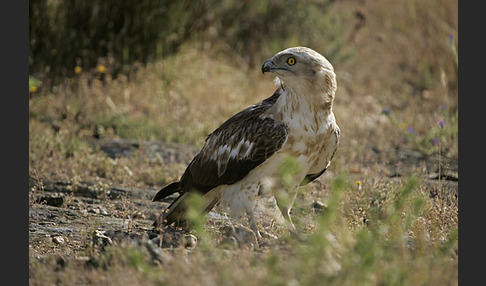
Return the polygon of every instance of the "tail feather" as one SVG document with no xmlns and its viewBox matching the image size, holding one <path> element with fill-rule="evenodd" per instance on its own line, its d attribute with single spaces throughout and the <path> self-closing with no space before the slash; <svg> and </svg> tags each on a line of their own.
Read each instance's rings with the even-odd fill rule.
<svg viewBox="0 0 486 286">
<path fill-rule="evenodd" d="M 183 191 L 182 190 L 181 183 L 179 182 L 176 182 L 172 183 L 163 188 L 158 192 L 156 194 L 153 198 L 152 201 L 158 201 L 174 193 Z"/>
<path fill-rule="evenodd" d="M 154 222 L 153 226 L 157 228 L 162 228 L 166 226 L 170 225 L 175 222 L 177 226 L 182 226 L 187 225 L 186 217 L 187 205 L 187 199 L 190 198 L 191 193 L 187 192 L 183 192 L 161 213 Z M 202 207 L 201 211 L 201 215 L 205 215 L 219 202 L 220 198 L 218 195 L 214 196 L 212 192 L 210 196 L 205 196 L 205 202 Z M 165 188 L 156 195 L 156 197 L 165 189 Z M 175 192 L 166 192 L 171 194 Z"/>
<path fill-rule="evenodd" d="M 187 207 L 185 201 L 190 194 L 186 192 L 182 194 L 177 198 L 164 210 L 162 214 L 159 215 L 152 225 L 155 227 L 161 227 L 167 226 L 176 221 L 179 226 L 185 222 L 185 215 Z"/>
</svg>

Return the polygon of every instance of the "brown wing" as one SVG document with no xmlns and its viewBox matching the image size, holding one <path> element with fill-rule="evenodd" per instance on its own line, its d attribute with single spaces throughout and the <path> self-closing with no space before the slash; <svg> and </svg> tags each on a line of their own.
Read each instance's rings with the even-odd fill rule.
<svg viewBox="0 0 486 286">
<path fill-rule="evenodd" d="M 236 114 L 225 122 L 211 134 L 207 138 L 203 147 L 190 163 L 180 181 L 170 184 L 162 189 L 154 196 L 153 201 L 160 200 L 174 193 L 179 193 L 179 195 L 154 222 L 153 227 L 162 227 L 177 222 L 178 226 L 185 222 L 186 200 L 193 191 L 205 194 L 217 186 L 234 183 L 246 176 L 251 170 L 262 163 L 282 147 L 287 138 L 288 132 L 287 128 L 284 124 L 275 122 L 268 112 L 280 95 L 281 90 L 279 88 L 271 97 Z M 218 202 L 220 198 L 213 198 L 206 202 L 205 212 L 207 212 Z"/>
<path fill-rule="evenodd" d="M 208 136 L 203 147 L 188 166 L 180 181 L 183 190 L 188 191 L 195 190 L 204 193 L 220 185 L 234 183 L 242 179 L 254 168 L 262 163 L 282 147 L 287 138 L 288 132 L 287 127 L 282 123 L 276 122 L 268 112 L 280 95 L 279 89 L 271 97 L 234 115 Z"/>
</svg>

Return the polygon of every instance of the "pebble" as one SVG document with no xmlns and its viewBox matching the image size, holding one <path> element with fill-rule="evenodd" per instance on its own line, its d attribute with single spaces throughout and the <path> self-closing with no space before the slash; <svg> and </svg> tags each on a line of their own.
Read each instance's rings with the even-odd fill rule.
<svg viewBox="0 0 486 286">
<path fill-rule="evenodd" d="M 50 194 L 46 196 L 41 197 L 39 200 L 40 202 L 50 206 L 60 207 L 63 205 L 64 201 L 64 196 L 61 194 L 56 193 L 54 194 Z"/>
<path fill-rule="evenodd" d="M 66 241 L 63 236 L 54 236 L 53 238 L 52 236 L 52 241 L 57 244 L 60 244 L 61 245 L 66 243 Z"/>
<path fill-rule="evenodd" d="M 195 248 L 195 247 L 197 243 L 197 237 L 191 234 L 186 234 L 182 239 L 182 240 L 184 247 L 190 249 Z"/>
<path fill-rule="evenodd" d="M 97 207 L 89 209 L 89 212 L 92 213 L 98 214 L 105 215 L 105 216 L 109 214 L 108 213 L 105 208 L 101 206 L 97 206 Z"/>
<path fill-rule="evenodd" d="M 102 249 L 106 246 L 114 244 L 111 238 L 105 235 L 105 232 L 99 230 L 95 230 L 93 233 L 93 243 L 94 245 L 98 245 L 102 247 Z"/>
</svg>

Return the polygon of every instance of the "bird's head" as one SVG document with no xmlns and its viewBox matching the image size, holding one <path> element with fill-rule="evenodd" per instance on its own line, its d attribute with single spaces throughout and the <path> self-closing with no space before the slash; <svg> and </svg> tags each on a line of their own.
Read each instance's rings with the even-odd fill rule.
<svg viewBox="0 0 486 286">
<path fill-rule="evenodd" d="M 277 77 L 276 81 L 280 86 L 283 82 L 283 88 L 321 94 L 324 93 L 333 98 L 336 88 L 336 78 L 333 67 L 329 61 L 323 56 L 310 48 L 304 47 L 292 47 L 284 50 L 278 53 L 271 58 L 265 61 L 262 67 L 262 73 L 269 72 L 275 73 Z"/>
</svg>

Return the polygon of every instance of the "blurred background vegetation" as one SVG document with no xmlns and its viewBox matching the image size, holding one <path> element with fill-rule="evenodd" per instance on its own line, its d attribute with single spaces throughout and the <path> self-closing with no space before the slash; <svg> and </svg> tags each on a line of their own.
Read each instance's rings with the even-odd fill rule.
<svg viewBox="0 0 486 286">
<path fill-rule="evenodd" d="M 399 80 L 399 86 L 412 88 L 414 92 L 432 89 L 436 83 L 445 82 L 453 94 L 457 89 L 457 54 L 451 51 L 451 44 L 455 48 L 457 40 L 457 1 L 443 0 L 427 3 L 416 1 L 398 3 L 392 7 L 385 1 L 372 1 L 290 0 L 237 1 L 233 0 L 215 1 L 171 1 L 167 0 L 119 1 L 109 0 L 75 1 L 35 0 L 29 4 L 29 20 L 30 45 L 29 54 L 30 74 L 41 78 L 44 85 L 63 77 L 72 76 L 81 69 L 85 71 L 92 70 L 102 63 L 114 77 L 140 65 L 155 61 L 177 52 L 183 44 L 189 43 L 194 46 L 210 46 L 218 50 L 223 46 L 248 60 L 251 65 L 259 65 L 263 59 L 286 47 L 297 45 L 306 45 L 325 53 L 335 65 L 358 68 L 363 81 L 371 81 L 370 85 L 385 80 L 393 85 L 391 75 Z"/>
<path fill-rule="evenodd" d="M 57 76 L 73 75 L 75 66 L 95 67 L 100 58 L 111 58 L 114 73 L 122 71 L 135 62 L 146 63 L 175 52 L 184 42 L 205 43 L 223 42 L 242 55 L 267 55 L 288 46 L 300 44 L 316 47 L 325 47 L 326 54 L 336 62 L 351 55 L 361 42 L 357 38 L 365 37 L 372 41 L 381 42 L 394 48 L 398 59 L 406 55 L 423 56 L 422 60 L 416 61 L 418 71 L 432 73 L 416 83 L 416 88 L 427 88 L 438 66 L 449 70 L 454 60 L 452 55 L 440 62 L 428 62 L 428 56 L 438 52 L 444 54 L 449 53 L 447 42 L 457 37 L 457 2 L 448 0 L 442 0 L 429 4 L 412 1 L 406 4 L 401 3 L 382 15 L 375 9 L 383 9 L 383 1 L 370 5 L 364 1 L 298 0 L 280 1 L 274 0 L 252 1 L 225 0 L 221 1 L 175 1 L 165 0 L 121 1 L 107 0 L 77 1 L 35 0 L 29 4 L 30 62 L 31 73 L 47 73 Z M 401 69 L 408 68 L 403 58 L 397 67 Z M 415 53 L 410 49 L 415 49 L 421 53 Z"/>
<path fill-rule="evenodd" d="M 334 1 L 277 1 L 273 0 L 255 1 L 214 0 L 196 1 L 185 0 L 181 1 L 160 0 L 126 1 L 103 0 L 79 1 L 34 0 L 30 2 L 29 11 L 30 52 L 29 56 L 31 74 L 41 74 L 50 80 L 63 76 L 74 76 L 76 65 L 86 70 L 95 68 L 101 61 L 107 62 L 113 75 L 129 70 L 132 64 L 154 61 L 177 51 L 183 43 L 206 44 L 223 43 L 241 55 L 249 57 L 252 63 L 260 64 L 261 56 L 267 56 L 285 47 L 302 43 L 312 46 L 317 46 L 327 42 L 327 55 L 346 55 L 349 51 L 342 48 L 347 35 L 343 23 L 355 21 L 353 14 L 342 14 L 338 17 L 329 12 Z"/>
<path fill-rule="evenodd" d="M 436 1 L 432 4 L 422 4 L 417 1 L 399 4 L 388 13 L 380 15 L 371 9 L 382 9 L 384 4 L 368 5 L 366 1 L 296 0 L 283 1 L 271 0 L 255 1 L 215 0 L 197 1 L 184 0 L 180 1 L 161 0 L 125 1 L 103 0 L 79 1 L 33 0 L 29 4 L 30 65 L 32 73 L 45 72 L 57 75 L 72 75 L 77 64 L 88 68 L 95 66 L 99 58 L 112 58 L 114 71 L 118 72 L 135 61 L 145 63 L 174 52 L 186 41 L 208 42 L 222 41 L 241 54 L 269 54 L 288 46 L 303 43 L 315 47 L 324 46 L 329 57 L 340 60 L 339 55 L 347 56 L 356 44 L 356 37 L 361 34 L 382 42 L 393 40 L 385 38 L 387 30 L 403 36 L 399 41 L 409 41 L 408 45 L 399 42 L 394 45 L 410 49 L 421 49 L 425 56 L 435 52 L 445 52 L 446 45 L 438 44 L 433 38 L 445 37 L 440 41 L 447 43 L 449 35 L 457 39 L 457 2 L 445 0 Z M 417 66 L 423 69 L 433 69 L 436 63 L 426 63 L 419 61 Z M 417 33 L 416 26 L 422 26 L 421 33 Z M 441 66 L 447 66 L 448 62 L 441 62 Z"/>
<path fill-rule="evenodd" d="M 260 64 L 262 59 L 286 47 L 299 44 L 318 48 L 323 47 L 327 56 L 340 66 L 349 57 L 368 53 L 369 60 L 382 61 L 388 51 L 397 58 L 393 63 L 397 70 L 414 72 L 416 77 L 408 79 L 413 88 L 421 90 L 429 88 L 435 76 L 439 75 L 441 69 L 452 75 L 454 59 L 448 47 L 449 38 L 457 39 L 457 3 L 449 0 L 442 0 L 429 4 L 414 1 L 398 4 L 386 13 L 381 14 L 375 9 L 383 9 L 387 4 L 382 1 L 369 5 L 368 1 L 294 0 L 284 1 L 270 0 L 256 1 L 214 0 L 196 1 L 184 0 L 180 1 L 160 0 L 126 1 L 104 0 L 78 1 L 34 0 L 29 4 L 30 62 L 30 74 L 41 74 L 50 80 L 63 76 L 74 76 L 76 65 L 88 71 L 104 60 L 114 75 L 128 70 L 135 63 L 145 64 L 178 51 L 182 44 L 190 42 L 195 45 L 223 43 L 239 54 L 247 57 L 252 64 Z M 387 50 L 379 54 L 378 42 Z M 363 49 L 365 42 L 368 47 L 363 52 L 356 49 Z M 438 59 L 437 55 L 449 56 Z"/>
</svg>

